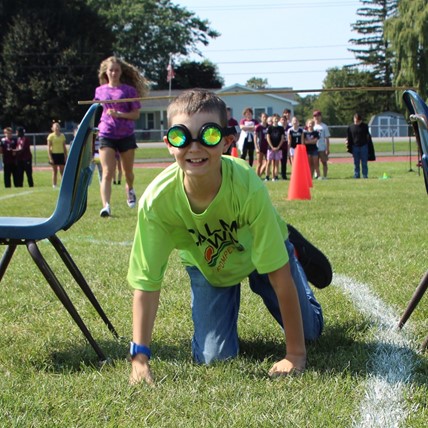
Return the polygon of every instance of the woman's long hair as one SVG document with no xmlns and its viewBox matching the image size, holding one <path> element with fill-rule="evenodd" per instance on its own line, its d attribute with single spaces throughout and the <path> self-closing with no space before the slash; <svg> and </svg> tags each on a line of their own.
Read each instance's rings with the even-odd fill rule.
<svg viewBox="0 0 428 428">
<path fill-rule="evenodd" d="M 147 94 L 148 90 L 148 82 L 136 67 L 117 57 L 112 56 L 101 62 L 98 75 L 100 84 L 101 85 L 109 83 L 108 77 L 106 72 L 109 64 L 114 63 L 118 64 L 121 68 L 122 73 L 120 79 L 121 83 L 126 84 L 135 88 L 139 96 L 143 97 Z"/>
</svg>

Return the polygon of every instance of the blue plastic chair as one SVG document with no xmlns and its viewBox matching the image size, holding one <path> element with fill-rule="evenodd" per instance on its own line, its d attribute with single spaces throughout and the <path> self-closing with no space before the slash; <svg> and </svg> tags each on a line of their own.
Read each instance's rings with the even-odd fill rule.
<svg viewBox="0 0 428 428">
<path fill-rule="evenodd" d="M 48 239 L 51 243 L 75 280 L 114 336 L 118 339 L 118 334 L 104 312 L 79 269 L 56 234 L 61 230 L 66 230 L 79 220 L 86 210 L 87 196 L 91 175 L 90 165 L 92 157 L 92 146 L 94 127 L 94 116 L 100 104 L 93 104 L 88 110 L 80 124 L 69 152 L 62 179 L 57 203 L 53 214 L 48 218 L 20 217 L 0 217 L 0 245 L 5 245 L 6 249 L 0 261 L 0 282 L 18 245 L 25 245 L 34 261 L 46 279 L 52 289 L 78 326 L 95 351 L 101 361 L 106 359 L 102 350 L 94 339 L 59 281 L 37 246 L 37 241 Z"/>
<path fill-rule="evenodd" d="M 412 124 L 421 157 L 421 162 L 423 171 L 426 190 L 428 194 L 428 108 L 426 104 L 416 92 L 411 90 L 406 90 L 403 95 L 403 99 L 409 112 L 409 118 Z M 426 291 L 428 287 L 428 270 L 421 280 L 412 297 L 405 311 L 400 319 L 398 326 L 401 329 L 411 315 Z M 422 350 L 426 349 L 428 345 L 428 335 L 422 345 Z"/>
</svg>

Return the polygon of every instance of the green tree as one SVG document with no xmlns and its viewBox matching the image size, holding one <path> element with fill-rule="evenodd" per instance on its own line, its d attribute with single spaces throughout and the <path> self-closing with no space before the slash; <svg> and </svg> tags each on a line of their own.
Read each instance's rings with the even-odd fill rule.
<svg viewBox="0 0 428 428">
<path fill-rule="evenodd" d="M 215 89 L 220 88 L 224 85 L 224 80 L 219 76 L 217 67 L 211 62 L 206 60 L 202 62 L 188 61 L 183 61 L 178 67 L 174 68 L 175 77 L 172 82 L 172 87 L 175 89 L 185 89 L 198 87 L 199 88 Z M 157 89 L 165 89 L 169 87 L 169 82 L 167 82 L 165 75 L 165 80 L 161 82 L 157 85 Z"/>
<path fill-rule="evenodd" d="M 299 104 L 295 109 L 294 114 L 299 120 L 301 125 L 304 125 L 307 119 L 312 117 L 314 106 L 316 102 L 319 97 L 319 95 L 310 94 L 303 97 L 297 94 L 296 93 L 295 99 Z"/>
<path fill-rule="evenodd" d="M 161 86 L 166 77 L 166 70 L 171 53 L 176 57 L 185 56 L 193 52 L 199 53 L 198 44 L 209 45 L 209 38 L 217 38 L 220 34 L 209 27 L 209 21 L 200 19 L 193 13 L 184 8 L 174 4 L 169 0 L 86 0 L 91 7 L 107 19 L 115 37 L 113 48 L 114 52 L 142 70 L 146 78 Z"/>
<path fill-rule="evenodd" d="M 368 121 L 372 114 L 380 113 L 378 102 L 379 93 L 374 91 L 358 90 L 328 91 L 328 89 L 339 88 L 366 87 L 370 87 L 379 86 L 379 82 L 374 77 L 372 73 L 358 70 L 358 68 L 344 67 L 342 68 L 332 68 L 327 71 L 327 75 L 323 83 L 323 87 L 326 91 L 322 92 L 314 104 L 315 108 L 321 110 L 323 114 L 323 118 L 327 123 L 334 124 L 345 124 L 351 122 L 354 113 L 358 112 Z"/>
<path fill-rule="evenodd" d="M 428 4 L 426 0 L 401 0 L 399 3 L 397 16 L 390 18 L 385 24 L 385 34 L 391 42 L 395 54 L 394 71 L 394 83 L 399 86 L 408 85 L 416 88 L 421 96 L 426 99 L 428 95 Z M 401 94 L 398 94 L 398 98 L 401 102 Z"/>
<path fill-rule="evenodd" d="M 3 4 L 3 11 L 8 13 L 8 21 L 3 23 L 2 30 L 0 68 L 2 109 L 0 119 L 2 124 L 15 123 L 25 125 L 27 130 L 48 130 L 51 120 L 79 120 L 86 109 L 77 105 L 78 99 L 92 99 L 97 80 L 97 70 L 99 63 L 108 53 L 112 38 L 110 32 L 99 17 L 88 8 L 83 0 L 17 0 L 13 2 L 7 2 L 7 9 Z"/>
<path fill-rule="evenodd" d="M 381 86 L 391 86 L 393 75 L 393 52 L 390 48 L 388 39 L 384 36 L 384 24 L 387 19 L 396 13 L 398 0 L 360 0 L 364 7 L 360 7 L 357 11 L 357 14 L 360 18 L 352 26 L 353 31 L 357 32 L 362 37 L 350 39 L 350 42 L 357 46 L 355 48 L 349 49 L 360 63 L 360 65 L 369 66 Z M 381 95 L 378 100 L 382 110 L 392 110 L 395 106 L 393 93 L 386 93 Z"/>
<path fill-rule="evenodd" d="M 248 80 L 247 81 L 245 85 L 246 86 L 250 88 L 257 89 L 264 89 L 268 88 L 268 80 L 265 78 L 264 78 L 253 77 Z"/>
</svg>

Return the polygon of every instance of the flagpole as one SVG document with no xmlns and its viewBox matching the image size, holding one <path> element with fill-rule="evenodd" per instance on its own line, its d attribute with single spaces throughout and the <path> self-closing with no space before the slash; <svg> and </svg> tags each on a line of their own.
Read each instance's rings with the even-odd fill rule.
<svg viewBox="0 0 428 428">
<path fill-rule="evenodd" d="M 170 54 L 169 59 L 168 71 L 169 77 L 169 91 L 168 95 L 171 96 L 172 82 L 172 54 Z"/>
</svg>

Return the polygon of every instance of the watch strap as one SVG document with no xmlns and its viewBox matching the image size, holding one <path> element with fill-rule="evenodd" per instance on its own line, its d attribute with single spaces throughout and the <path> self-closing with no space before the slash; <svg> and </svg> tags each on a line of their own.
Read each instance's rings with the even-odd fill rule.
<svg viewBox="0 0 428 428">
<path fill-rule="evenodd" d="M 150 348 L 144 345 L 140 345 L 134 342 L 130 342 L 130 354 L 132 358 L 138 354 L 141 354 L 146 355 L 149 360 L 151 356 L 151 352 Z"/>
</svg>

